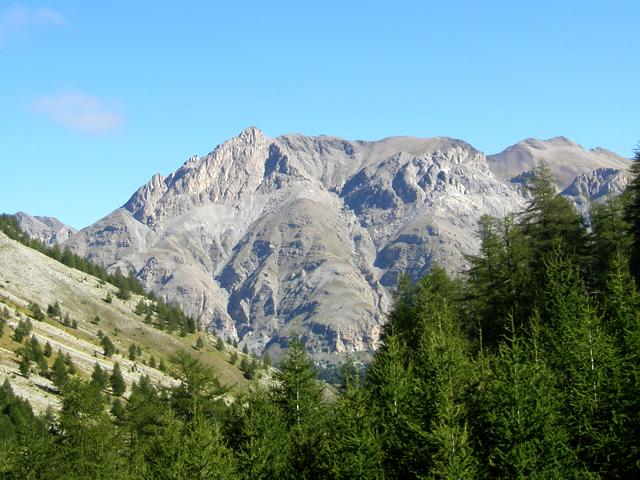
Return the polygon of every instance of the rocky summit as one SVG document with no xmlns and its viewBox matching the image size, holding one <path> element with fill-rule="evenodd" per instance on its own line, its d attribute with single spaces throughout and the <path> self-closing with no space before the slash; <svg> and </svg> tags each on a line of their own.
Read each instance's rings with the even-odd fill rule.
<svg viewBox="0 0 640 480">
<path fill-rule="evenodd" d="M 146 287 L 181 306 L 223 337 L 235 338 L 257 352 L 267 351 L 276 356 L 292 334 L 302 334 L 313 354 L 356 352 L 375 348 L 399 276 L 404 272 L 417 279 L 436 262 L 454 273 L 465 267 L 465 255 L 476 253 L 479 243 L 474 233 L 481 215 L 502 216 L 523 207 L 527 198 L 521 182 L 542 159 L 555 171 L 559 191 L 573 197 L 579 205 L 623 187 L 629 160 L 602 149 L 587 150 L 563 137 L 546 140 L 526 140 L 489 157 L 463 141 L 445 137 L 429 138 L 394 137 L 376 141 L 350 141 L 335 137 L 292 134 L 271 138 L 252 126 L 203 157 L 194 156 L 167 177 L 156 174 L 121 207 L 94 224 L 72 235 L 62 243 L 73 251 L 114 269 L 133 270 Z"/>
</svg>

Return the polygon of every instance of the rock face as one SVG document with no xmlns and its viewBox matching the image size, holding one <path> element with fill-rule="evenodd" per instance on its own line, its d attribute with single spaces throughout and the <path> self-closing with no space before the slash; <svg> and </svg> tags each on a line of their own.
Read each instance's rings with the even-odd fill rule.
<svg viewBox="0 0 640 480">
<path fill-rule="evenodd" d="M 275 355 L 295 330 L 304 336 L 311 351 L 320 356 L 324 352 L 350 352 L 375 348 L 394 285 L 402 271 L 419 278 L 435 261 L 454 273 L 465 265 L 464 255 L 476 252 L 479 244 L 474 232 L 481 214 L 502 216 L 525 205 L 521 184 L 510 180 L 534 168 L 539 160 L 546 160 L 557 175 L 559 188 L 582 200 L 622 188 L 628 160 L 603 150 L 587 151 L 566 139 L 526 140 L 490 158 L 463 141 L 443 137 L 426 139 L 397 137 L 371 142 L 292 134 L 270 139 L 256 128 L 249 128 L 203 157 L 192 157 L 170 176 L 155 175 L 133 195 L 123 207 L 72 236 L 64 245 L 111 268 L 133 269 L 147 288 L 181 304 L 185 310 L 222 335 L 236 339 L 259 352 L 268 350 Z"/>
<path fill-rule="evenodd" d="M 77 230 L 63 223 L 56 218 L 39 216 L 32 216 L 23 212 L 17 212 L 15 216 L 22 230 L 32 238 L 37 239 L 47 245 L 51 246 L 68 240 Z"/>
</svg>

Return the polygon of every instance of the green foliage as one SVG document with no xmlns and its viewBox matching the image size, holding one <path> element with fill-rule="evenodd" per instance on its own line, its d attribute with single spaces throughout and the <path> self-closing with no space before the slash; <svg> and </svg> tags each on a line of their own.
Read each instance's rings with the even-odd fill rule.
<svg viewBox="0 0 640 480">
<path fill-rule="evenodd" d="M 370 399 L 366 389 L 361 380 L 359 371 L 349 362 L 342 367 L 343 382 L 340 396 L 333 407 L 332 418 L 329 429 L 330 440 L 328 444 L 331 477 L 339 479 L 374 479 L 383 478 L 382 460 L 384 455 L 382 443 L 377 427 L 377 419 L 370 407 Z"/>
<path fill-rule="evenodd" d="M 101 366 L 97 363 L 95 363 L 92 373 L 91 378 L 91 383 L 93 383 L 101 390 L 105 390 L 108 384 L 110 379 L 107 371 L 101 368 Z"/>
<path fill-rule="evenodd" d="M 269 353 L 265 353 L 264 357 L 263 358 L 263 364 L 264 368 L 270 368 L 272 365 L 272 361 L 270 356 Z"/>
<path fill-rule="evenodd" d="M 141 298 L 134 310 L 134 313 L 138 315 L 142 315 L 147 313 L 147 307 L 145 303 Z"/>
<path fill-rule="evenodd" d="M 20 373 L 23 377 L 28 378 L 30 374 L 30 369 L 31 361 L 28 355 L 23 355 L 19 363 L 19 369 Z"/>
<path fill-rule="evenodd" d="M 32 318 L 33 318 L 38 321 L 42 321 L 46 318 L 40 306 L 36 303 L 30 303 L 28 306 Z"/>
<path fill-rule="evenodd" d="M 125 391 L 126 386 L 123 378 L 119 363 L 115 362 L 112 373 L 109 379 L 113 395 L 118 397 L 122 395 Z"/>
<path fill-rule="evenodd" d="M 236 364 L 238 359 L 238 355 L 236 351 L 235 350 L 231 352 L 229 359 L 229 363 L 233 365 L 235 365 Z"/>
<path fill-rule="evenodd" d="M 569 436 L 563 422 L 563 397 L 555 375 L 536 353 L 535 342 L 526 343 L 515 334 L 512 325 L 510 341 L 502 343 L 496 356 L 488 358 L 485 368 L 479 368 L 479 384 L 483 386 L 478 396 L 474 400 L 474 426 L 482 439 L 479 446 L 483 457 L 488 459 L 486 475 L 491 478 L 576 478 L 576 461 L 569 445 Z"/>
<path fill-rule="evenodd" d="M 204 346 L 204 341 L 202 337 L 200 336 L 199 335 L 195 343 L 195 348 L 198 349 L 202 349 Z"/>
<path fill-rule="evenodd" d="M 122 300 L 126 301 L 130 299 L 131 297 L 131 293 L 129 289 L 125 286 L 121 285 L 118 290 L 116 294 L 117 297 Z"/>
<path fill-rule="evenodd" d="M 59 303 L 57 301 L 52 305 L 48 305 L 47 310 L 47 315 L 51 318 L 59 318 L 61 315 L 61 311 Z"/>
<path fill-rule="evenodd" d="M 52 353 L 52 348 L 51 344 L 47 341 L 43 350 L 43 355 L 48 358 L 51 357 Z"/>
<path fill-rule="evenodd" d="M 223 351 L 225 350 L 225 346 L 223 340 L 219 337 L 218 337 L 216 342 L 215 347 L 218 351 Z"/>
<path fill-rule="evenodd" d="M 33 327 L 31 321 L 27 318 L 19 321 L 14 331 L 14 340 L 20 344 L 26 336 L 27 337 L 31 332 Z"/>
<path fill-rule="evenodd" d="M 128 352 L 128 356 L 129 360 L 134 361 L 135 361 L 138 355 L 138 351 L 139 345 L 138 347 L 135 343 L 131 343 L 129 347 Z"/>
<path fill-rule="evenodd" d="M 235 453 L 238 463 L 238 471 L 242 473 L 241 478 L 246 479 L 263 478 L 290 478 L 296 474 L 289 467 L 292 450 L 292 439 L 281 411 L 271 399 L 268 392 L 258 388 L 242 396 L 231 407 L 225 421 L 224 430 L 225 435 L 229 440 L 229 446 Z"/>
<path fill-rule="evenodd" d="M 323 461 L 323 453 L 326 448 L 326 440 L 325 430 L 328 419 L 328 411 L 322 397 L 322 387 L 316 378 L 316 371 L 311 360 L 305 350 L 302 342 L 295 340 L 290 343 L 286 356 L 282 359 L 279 370 L 274 376 L 277 383 L 272 392 L 273 400 L 279 408 L 285 423 L 291 431 L 292 439 L 292 451 L 291 466 L 300 478 L 317 478 L 326 475 L 326 466 Z"/>
<path fill-rule="evenodd" d="M 63 353 L 58 349 L 57 355 L 52 368 L 52 380 L 54 384 L 59 388 L 65 385 L 68 379 L 69 375 L 67 371 L 67 367 L 65 363 L 65 358 Z"/>
<path fill-rule="evenodd" d="M 103 335 L 101 339 L 101 345 L 103 348 L 103 354 L 108 357 L 112 356 L 115 352 L 116 350 L 115 346 L 108 336 L 104 335 Z"/>
<path fill-rule="evenodd" d="M 113 298 L 110 292 L 108 292 L 106 296 L 103 300 L 105 303 L 110 304 L 113 302 Z"/>
<path fill-rule="evenodd" d="M 636 285 L 640 287 L 640 148 L 635 151 L 634 160 L 629 170 L 631 177 L 630 181 L 625 192 L 626 198 L 626 202 L 624 206 L 624 218 L 628 225 L 628 232 L 630 236 L 631 249 L 630 254 L 630 268 L 632 275 L 636 281 Z"/>
<path fill-rule="evenodd" d="M 300 341 L 292 341 L 273 379 L 230 396 L 211 369 L 183 351 L 171 357 L 171 374 L 178 380 L 174 386 L 153 385 L 145 375 L 132 385 L 129 399 L 109 402 L 103 392 L 110 382 L 115 397 L 125 392 L 118 363 L 110 377 L 96 364 L 90 383 L 71 376 L 71 364 L 59 350 L 50 376 L 61 391 L 62 409 L 57 420 L 34 417 L 29 405 L 14 396 L 7 381 L 0 389 L 0 476 L 11 478 L 296 478 L 424 479 L 449 478 L 636 478 L 638 469 L 640 426 L 640 299 L 629 265 L 634 233 L 633 185 L 624 197 L 593 208 L 590 216 L 592 229 L 588 236 L 572 206 L 556 193 L 545 166 L 535 170 L 529 184 L 532 202 L 523 213 L 500 220 L 484 217 L 479 228 L 481 251 L 470 259 L 471 269 L 463 278 L 453 280 L 438 266 L 418 281 L 402 278 L 378 350 L 367 369 L 348 362 L 342 370 L 342 385 L 334 392 L 318 381 L 315 367 Z M 177 308 L 151 296 L 154 303 L 137 302 L 136 313 L 169 332 L 195 333 L 199 326 Z M 46 375 L 46 356 L 34 336 L 18 350 L 27 376 L 33 361 Z M 240 367 L 249 379 L 256 373 L 259 360 L 244 347 Z M 131 290 L 133 274 L 113 276 L 118 289 Z M 136 359 L 142 352 L 136 344 L 129 345 L 129 358 Z M 230 349 L 230 363 L 238 362 L 238 351 Z M 54 254 L 71 262 L 68 251 Z M 99 332 L 104 345 L 111 340 Z M 219 338 L 215 348 L 225 349 Z M 158 368 L 166 370 L 162 357 Z M 262 364 L 271 364 L 267 354 Z"/>
</svg>

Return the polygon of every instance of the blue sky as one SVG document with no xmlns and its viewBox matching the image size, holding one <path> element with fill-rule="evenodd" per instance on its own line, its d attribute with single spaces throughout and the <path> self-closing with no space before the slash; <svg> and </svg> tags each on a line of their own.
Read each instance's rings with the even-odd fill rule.
<svg viewBox="0 0 640 480">
<path fill-rule="evenodd" d="M 0 190 L 0 211 L 54 216 L 80 229 L 120 206 L 157 171 L 167 175 L 193 154 L 204 154 L 252 124 L 272 136 L 293 132 L 336 135 L 352 139 L 375 139 L 395 135 L 433 136 L 445 135 L 464 139 L 489 154 L 525 138 L 564 135 L 589 148 L 599 145 L 630 157 L 640 137 L 640 1 L 424 1 L 228 1 L 111 1 L 0 2 L 0 161 L 3 180 Z"/>
</svg>

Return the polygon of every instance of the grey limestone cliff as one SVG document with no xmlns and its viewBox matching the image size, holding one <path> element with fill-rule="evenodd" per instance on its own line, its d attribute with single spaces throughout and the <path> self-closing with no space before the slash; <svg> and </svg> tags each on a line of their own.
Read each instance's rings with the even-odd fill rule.
<svg viewBox="0 0 640 480">
<path fill-rule="evenodd" d="M 257 352 L 268 350 L 276 354 L 295 330 L 303 335 L 311 352 L 352 352 L 375 348 L 392 292 L 401 272 L 419 278 L 435 261 L 454 273 L 465 267 L 465 255 L 477 252 L 478 241 L 473 232 L 483 214 L 502 216 L 525 205 L 521 186 L 510 180 L 535 166 L 540 159 L 548 162 L 558 177 L 558 188 L 584 200 L 621 187 L 620 174 L 629 161 L 603 150 L 588 151 L 566 139 L 527 140 L 489 158 L 463 141 L 443 137 L 424 139 L 399 136 L 378 141 L 350 141 L 335 137 L 292 134 L 271 139 L 252 126 L 205 156 L 191 158 L 169 176 L 155 175 L 118 210 L 72 236 L 64 245 L 111 268 L 133 269 L 146 287 L 182 305 L 185 310 L 222 335 L 235 338 Z"/>
</svg>

